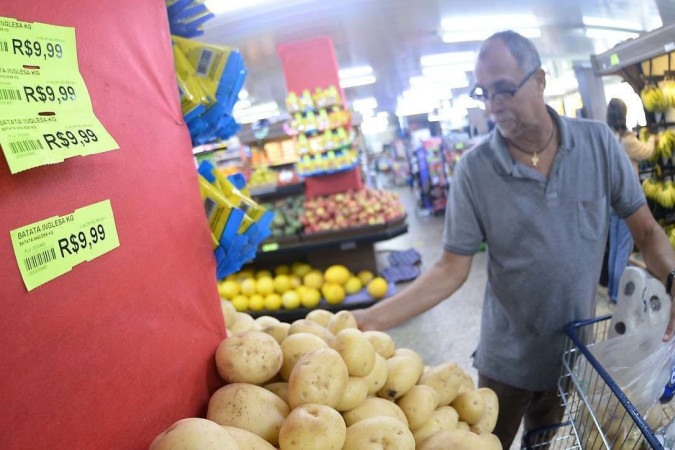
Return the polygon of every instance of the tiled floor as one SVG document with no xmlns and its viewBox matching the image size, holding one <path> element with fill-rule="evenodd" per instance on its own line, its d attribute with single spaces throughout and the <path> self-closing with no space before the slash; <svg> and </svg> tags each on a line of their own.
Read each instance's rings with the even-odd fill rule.
<svg viewBox="0 0 675 450">
<path fill-rule="evenodd" d="M 471 356 L 478 342 L 480 319 L 483 297 L 487 276 L 487 254 L 483 252 L 474 256 L 470 276 L 463 286 L 451 297 L 434 308 L 388 331 L 393 337 L 399 347 L 409 347 L 420 353 L 426 364 L 433 365 L 448 361 L 455 361 L 476 379 L 477 374 L 472 365 Z M 408 188 L 389 188 L 399 194 L 409 214 L 409 232 L 397 238 L 377 244 L 378 260 L 380 267 L 386 266 L 386 255 L 388 251 L 415 248 L 422 256 L 423 270 L 430 265 L 440 256 L 442 249 L 443 217 L 422 217 L 416 214 L 413 195 Z M 610 309 L 605 290 L 598 289 L 598 315 L 608 313 Z M 515 443 L 511 450 L 520 448 Z M 397 285 L 401 290 L 404 285 Z"/>
</svg>

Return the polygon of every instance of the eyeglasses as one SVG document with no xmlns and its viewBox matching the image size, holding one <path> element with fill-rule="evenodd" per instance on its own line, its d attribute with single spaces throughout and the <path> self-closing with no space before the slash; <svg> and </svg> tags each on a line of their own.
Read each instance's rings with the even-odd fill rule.
<svg viewBox="0 0 675 450">
<path fill-rule="evenodd" d="M 469 95 L 474 99 L 484 102 L 499 102 L 512 99 L 524 85 L 540 68 L 540 65 L 526 75 L 524 79 L 516 86 L 510 89 L 506 88 L 497 90 L 496 92 L 491 93 L 486 89 L 479 86 L 475 86 Z"/>
</svg>

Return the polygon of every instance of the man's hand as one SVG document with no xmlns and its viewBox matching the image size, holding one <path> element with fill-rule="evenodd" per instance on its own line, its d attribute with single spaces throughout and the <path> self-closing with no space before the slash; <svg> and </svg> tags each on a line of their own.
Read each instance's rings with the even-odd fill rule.
<svg viewBox="0 0 675 450">
<path fill-rule="evenodd" d="M 675 304 L 673 303 L 675 300 L 674 296 L 671 300 L 670 318 L 665 334 L 663 338 L 663 342 L 667 342 L 671 340 L 674 334 L 675 330 Z"/>
<path fill-rule="evenodd" d="M 375 330 L 380 331 L 370 318 L 370 311 L 369 307 L 368 309 L 360 309 L 352 310 L 351 312 L 356 320 L 358 328 L 362 331 L 366 331 Z"/>
</svg>

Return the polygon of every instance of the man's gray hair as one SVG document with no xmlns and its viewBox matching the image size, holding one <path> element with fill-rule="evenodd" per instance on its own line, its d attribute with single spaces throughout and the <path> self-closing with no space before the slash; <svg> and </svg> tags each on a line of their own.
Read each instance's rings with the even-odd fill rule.
<svg viewBox="0 0 675 450">
<path fill-rule="evenodd" d="M 525 73 L 530 73 L 541 66 L 541 62 L 539 54 L 535 46 L 530 40 L 519 34 L 511 30 L 496 33 L 489 37 L 482 45 L 479 52 L 478 58 L 482 59 L 484 56 L 486 44 L 495 40 L 499 40 L 504 43 L 518 64 L 519 68 Z"/>
</svg>

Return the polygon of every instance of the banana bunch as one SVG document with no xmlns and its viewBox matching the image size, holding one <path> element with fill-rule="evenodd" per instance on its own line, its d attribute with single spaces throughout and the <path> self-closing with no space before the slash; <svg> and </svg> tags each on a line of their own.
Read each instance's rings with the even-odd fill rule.
<svg viewBox="0 0 675 450">
<path fill-rule="evenodd" d="M 656 193 L 655 201 L 662 205 L 664 207 L 669 209 L 675 207 L 675 184 L 673 181 L 669 181 L 663 184 L 662 182 L 660 189 Z"/>
<path fill-rule="evenodd" d="M 645 109 L 650 112 L 659 111 L 664 111 L 667 107 L 665 97 L 663 92 L 660 88 L 652 84 L 648 84 L 642 91 L 640 95 L 642 101 Z"/>
<path fill-rule="evenodd" d="M 661 90 L 663 94 L 664 98 L 665 106 L 667 108 L 675 108 L 675 80 L 670 79 L 664 81 L 661 85 Z"/>
<path fill-rule="evenodd" d="M 652 178 L 646 178 L 642 183 L 643 190 L 646 197 L 652 200 L 656 200 L 658 192 L 661 190 L 661 183 Z"/>
<path fill-rule="evenodd" d="M 675 131 L 669 129 L 662 132 L 658 135 L 658 139 L 656 144 L 654 153 L 653 157 L 658 160 L 658 158 L 669 158 L 673 155 L 673 151 L 675 148 Z"/>
</svg>

